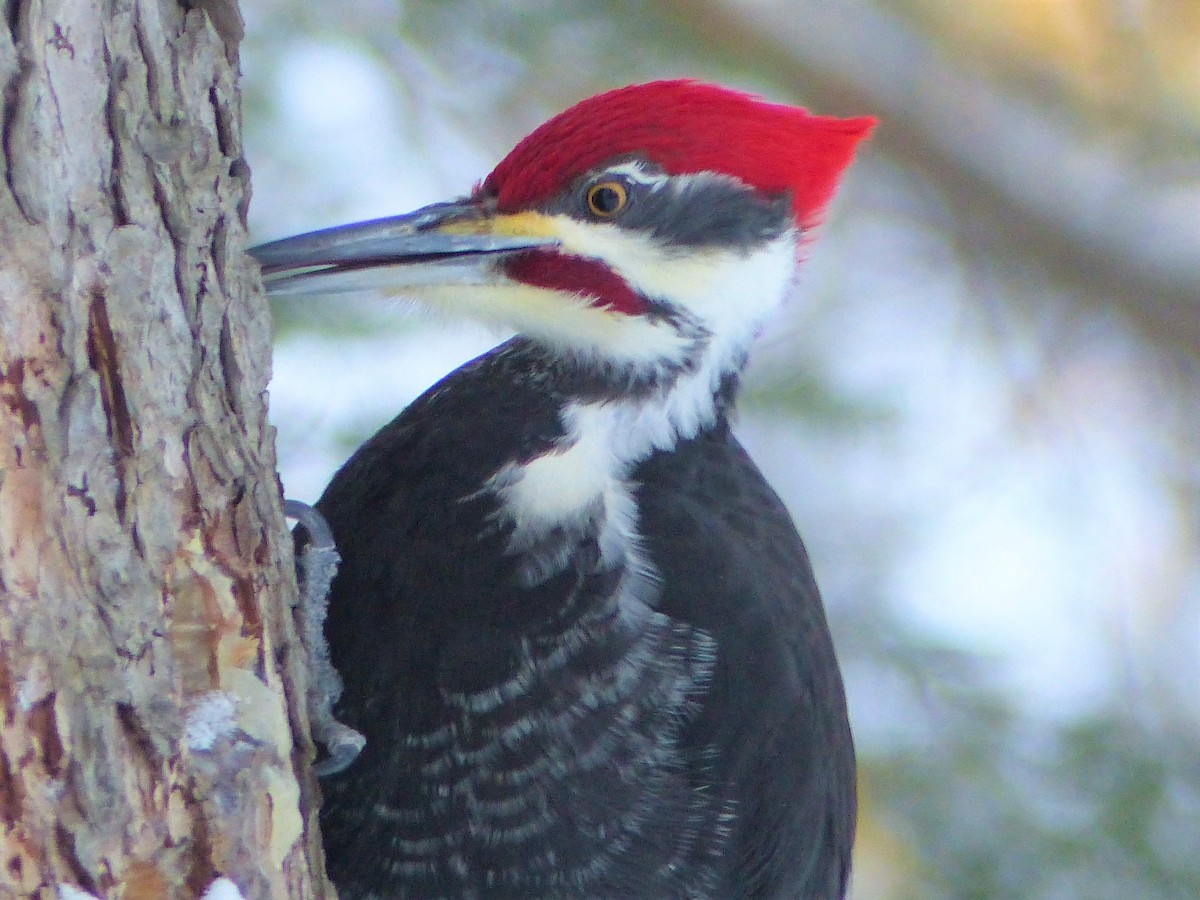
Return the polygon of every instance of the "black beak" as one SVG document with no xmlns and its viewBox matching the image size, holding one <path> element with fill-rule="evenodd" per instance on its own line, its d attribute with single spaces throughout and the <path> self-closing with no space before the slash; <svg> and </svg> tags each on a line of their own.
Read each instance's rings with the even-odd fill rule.
<svg viewBox="0 0 1200 900">
<path fill-rule="evenodd" d="M 495 256 L 559 243 L 555 238 L 530 234 L 514 234 L 496 226 L 514 217 L 488 215 L 476 202 L 462 201 L 433 204 L 409 214 L 331 228 L 259 245 L 249 251 L 261 264 L 266 286 L 272 295 L 319 294 L 378 289 L 401 290 L 407 286 L 481 281 L 481 272 Z"/>
</svg>

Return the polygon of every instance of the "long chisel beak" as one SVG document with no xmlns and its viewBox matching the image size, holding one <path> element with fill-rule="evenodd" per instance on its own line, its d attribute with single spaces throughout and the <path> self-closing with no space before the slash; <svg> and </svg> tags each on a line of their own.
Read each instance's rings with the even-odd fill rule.
<svg viewBox="0 0 1200 900">
<path fill-rule="evenodd" d="M 533 226 L 540 217 L 531 214 L 489 215 L 477 202 L 461 201 L 430 205 L 409 214 L 341 226 L 287 238 L 253 247 L 249 252 L 260 262 L 268 291 L 274 295 L 328 294 L 368 290 L 403 292 L 404 288 L 435 284 L 480 283 L 497 256 L 558 244 L 558 239 Z"/>
</svg>

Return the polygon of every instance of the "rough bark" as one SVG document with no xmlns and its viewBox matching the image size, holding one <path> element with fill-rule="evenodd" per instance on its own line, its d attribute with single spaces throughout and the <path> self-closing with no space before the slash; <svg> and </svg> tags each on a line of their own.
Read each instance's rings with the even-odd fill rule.
<svg viewBox="0 0 1200 900">
<path fill-rule="evenodd" d="M 323 896 L 307 761 L 311 754 L 290 602 L 295 591 L 265 407 L 270 347 L 269 310 L 244 252 L 248 170 L 241 157 L 236 45 L 240 25 L 235 4 L 211 2 L 190 10 L 170 0 L 8 0 L 0 33 L 0 83 L 4 88 L 0 206 L 0 896 L 52 898 L 75 887 L 106 898 L 192 898 L 225 875 L 249 898 Z"/>
</svg>

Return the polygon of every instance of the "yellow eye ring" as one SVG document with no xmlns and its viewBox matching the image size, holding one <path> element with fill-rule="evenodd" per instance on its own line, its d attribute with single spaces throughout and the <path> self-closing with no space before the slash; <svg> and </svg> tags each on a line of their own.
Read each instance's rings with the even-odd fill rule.
<svg viewBox="0 0 1200 900">
<path fill-rule="evenodd" d="M 588 189 L 586 197 L 589 210 L 594 215 L 600 218 L 611 218 L 621 212 L 627 204 L 628 194 L 624 185 L 617 181 L 604 181 L 593 185 Z"/>
</svg>

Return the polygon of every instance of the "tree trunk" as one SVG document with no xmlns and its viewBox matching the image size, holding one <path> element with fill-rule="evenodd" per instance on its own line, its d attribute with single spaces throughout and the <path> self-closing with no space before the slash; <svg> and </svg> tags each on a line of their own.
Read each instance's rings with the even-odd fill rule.
<svg viewBox="0 0 1200 900">
<path fill-rule="evenodd" d="M 58 898 L 79 890 L 125 900 L 198 896 L 220 875 L 249 897 L 327 897 L 316 832 L 302 666 L 290 606 L 295 587 L 265 406 L 271 336 L 269 314 L 257 277 L 244 253 L 248 169 L 242 159 L 236 61 L 240 22 L 233 0 L 212 0 L 191 11 L 169 0 L 7 0 L 0 35 L 0 81 L 3 85 L 0 210 L 0 897 Z"/>
</svg>

